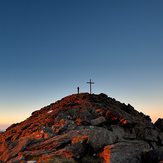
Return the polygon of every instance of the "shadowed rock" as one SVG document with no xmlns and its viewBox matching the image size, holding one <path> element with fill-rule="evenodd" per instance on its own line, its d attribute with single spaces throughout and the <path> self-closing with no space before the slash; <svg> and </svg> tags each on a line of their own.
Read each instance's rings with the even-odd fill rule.
<svg viewBox="0 0 163 163">
<path fill-rule="evenodd" d="M 163 132 L 163 119 L 159 118 L 155 123 L 154 125 L 158 128 Z"/>
<path fill-rule="evenodd" d="M 143 154 L 143 160 L 144 162 L 153 163 L 157 163 L 163 161 L 163 147 L 153 150 L 150 151 Z"/>
</svg>

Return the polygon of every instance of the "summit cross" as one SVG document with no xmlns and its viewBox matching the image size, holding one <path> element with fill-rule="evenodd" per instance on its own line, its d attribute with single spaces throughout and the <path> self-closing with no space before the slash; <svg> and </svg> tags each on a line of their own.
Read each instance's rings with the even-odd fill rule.
<svg viewBox="0 0 163 163">
<path fill-rule="evenodd" d="M 96 84 L 95 83 L 91 81 L 91 78 L 89 82 L 86 83 L 90 85 L 90 94 L 92 94 L 92 84 Z"/>
</svg>

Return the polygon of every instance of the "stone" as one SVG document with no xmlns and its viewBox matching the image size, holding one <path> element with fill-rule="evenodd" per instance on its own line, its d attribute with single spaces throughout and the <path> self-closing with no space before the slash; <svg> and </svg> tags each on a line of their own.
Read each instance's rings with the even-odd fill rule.
<svg viewBox="0 0 163 163">
<path fill-rule="evenodd" d="M 72 152 L 73 153 L 73 157 L 76 159 L 81 159 L 79 158 L 83 157 L 87 150 L 87 148 L 85 147 L 87 147 L 85 143 L 79 142 L 74 144 L 73 144 L 65 148 L 67 149 L 67 150 Z"/>
<path fill-rule="evenodd" d="M 124 139 L 126 133 L 125 132 L 123 128 L 117 125 L 111 125 L 111 128 L 113 133 L 117 140 L 118 141 L 120 141 Z"/>
<path fill-rule="evenodd" d="M 95 151 L 100 149 L 104 147 L 105 145 L 112 144 L 118 141 L 117 137 L 114 134 L 114 133 L 104 128 L 100 127 L 95 127 L 96 126 L 92 127 L 92 128 L 89 135 L 88 143 L 90 143 L 90 144 Z"/>
<path fill-rule="evenodd" d="M 105 122 L 106 122 L 106 121 L 105 117 L 101 116 L 102 117 L 99 117 L 95 119 L 91 120 L 91 125 L 96 126 L 101 124 Z"/>
<path fill-rule="evenodd" d="M 14 157 L 18 155 L 18 153 L 19 153 L 25 150 L 27 146 L 31 144 L 33 140 L 27 137 L 23 137 L 25 138 L 22 138 L 18 141 L 14 143 L 13 144 L 12 146 L 11 144 L 12 148 L 11 152 L 10 149 L 11 147 L 8 146 L 8 150 L 5 150 L 0 157 L 0 159 L 5 160 L 3 161 L 8 161 L 9 159 Z"/>
<path fill-rule="evenodd" d="M 153 150 L 151 150 L 147 152 L 146 151 L 143 155 L 143 160 L 144 162 L 153 163 L 157 163 L 163 160 L 163 147 Z"/>
<path fill-rule="evenodd" d="M 136 141 L 124 141 L 117 143 L 114 145 L 112 145 L 109 151 L 110 159 L 108 160 L 112 163 L 141 163 L 142 157 L 141 159 L 141 154 L 145 151 L 149 151 L 151 149 L 148 143 L 144 141 L 134 140 Z"/>
<path fill-rule="evenodd" d="M 137 138 L 148 141 L 153 141 L 158 142 L 158 138 L 159 132 L 156 130 L 150 127 L 146 127 L 138 126 L 139 127 L 135 127 L 135 131 Z"/>
<path fill-rule="evenodd" d="M 161 119 L 160 117 L 155 123 L 154 125 L 158 128 L 163 132 L 163 118 Z"/>
<path fill-rule="evenodd" d="M 158 142 L 162 147 L 163 145 L 163 132 L 161 132 L 162 133 L 159 133 L 158 138 Z"/>
</svg>

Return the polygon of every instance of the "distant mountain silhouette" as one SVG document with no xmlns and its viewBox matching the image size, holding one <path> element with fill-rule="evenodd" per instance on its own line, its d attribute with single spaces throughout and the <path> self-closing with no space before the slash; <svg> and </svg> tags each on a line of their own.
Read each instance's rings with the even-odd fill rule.
<svg viewBox="0 0 163 163">
<path fill-rule="evenodd" d="M 127 105 L 107 96 L 103 93 L 98 95 L 85 93 L 81 93 L 68 96 L 60 100 L 32 113 L 32 115 L 24 121 L 20 123 L 11 125 L 4 133 L 0 134 L 0 163 L 14 163 L 31 161 L 41 163 L 69 163 L 74 163 L 78 162 L 83 163 L 99 163 L 103 162 L 108 163 L 155 163 L 163 160 L 163 137 L 162 126 L 163 119 L 161 119 L 155 124 L 152 123 L 150 117 L 137 111 L 129 104 Z"/>
</svg>

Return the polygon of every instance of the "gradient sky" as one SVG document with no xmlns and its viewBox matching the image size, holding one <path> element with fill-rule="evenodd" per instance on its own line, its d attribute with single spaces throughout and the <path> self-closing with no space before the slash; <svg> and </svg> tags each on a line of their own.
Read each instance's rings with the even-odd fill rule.
<svg viewBox="0 0 163 163">
<path fill-rule="evenodd" d="M 0 2 L 0 128 L 3 129 L 8 125 L 24 120 L 34 111 L 76 91 L 76 87 L 80 86 L 81 91 L 86 92 L 90 90 L 86 83 L 91 77 L 95 82 L 93 89 L 94 93 L 99 93 L 103 92 L 116 99 L 127 104 L 129 103 L 135 107 L 135 109 L 151 116 L 154 122 L 159 117 L 163 117 L 163 19 L 163 0 L 157 0 L 81 0 L 4 0 Z"/>
</svg>

